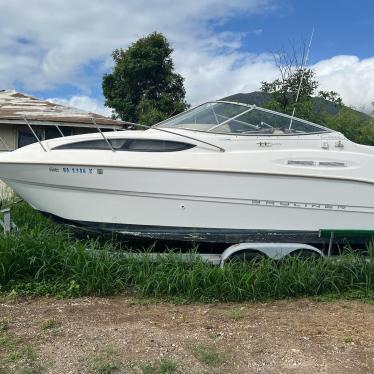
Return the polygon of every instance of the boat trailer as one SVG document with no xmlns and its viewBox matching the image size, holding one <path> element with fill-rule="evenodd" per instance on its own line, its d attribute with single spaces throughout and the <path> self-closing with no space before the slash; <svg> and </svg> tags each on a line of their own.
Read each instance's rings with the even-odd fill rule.
<svg viewBox="0 0 374 374">
<path fill-rule="evenodd" d="M 206 262 L 223 268 L 226 263 L 237 261 L 255 261 L 264 258 L 268 258 L 276 260 L 280 260 L 288 256 L 307 258 L 316 258 L 324 256 L 322 251 L 310 245 L 298 243 L 254 243 L 242 243 L 231 245 L 221 253 L 202 253 L 196 252 L 184 253 L 178 252 L 174 253 L 177 261 L 189 263 L 200 259 Z M 140 260 L 141 261 L 145 256 L 152 261 L 156 261 L 164 257 L 170 256 L 170 252 L 123 252 L 123 256 Z"/>
<path fill-rule="evenodd" d="M 17 229 L 17 227 L 13 220 L 11 218 L 11 213 L 10 208 L 4 208 L 6 209 L 1 209 L 0 212 L 2 215 L 2 220 L 0 217 L 0 225 L 3 229 L 4 236 L 10 233 L 12 231 L 16 231 Z"/>
<path fill-rule="evenodd" d="M 252 242 L 248 243 L 242 243 L 234 244 L 225 249 L 222 253 L 201 253 L 197 252 L 183 253 L 176 253 L 179 261 L 186 262 L 192 262 L 199 258 L 213 265 L 223 267 L 225 263 L 234 261 L 257 260 L 261 258 L 268 258 L 276 260 L 280 260 L 288 256 L 298 256 L 303 258 L 320 257 L 324 256 L 323 252 L 315 247 L 307 244 L 299 243 L 277 243 Z M 2 219 L 0 217 L 0 224 L 5 235 L 17 230 L 17 226 L 13 221 L 11 217 L 11 208 L 1 209 Z M 170 255 L 170 252 L 122 252 L 125 257 L 137 258 L 140 260 L 146 256 L 154 261 L 160 258 Z M 330 249 L 328 255 L 332 255 Z M 331 240 L 330 247 L 332 242 Z"/>
</svg>

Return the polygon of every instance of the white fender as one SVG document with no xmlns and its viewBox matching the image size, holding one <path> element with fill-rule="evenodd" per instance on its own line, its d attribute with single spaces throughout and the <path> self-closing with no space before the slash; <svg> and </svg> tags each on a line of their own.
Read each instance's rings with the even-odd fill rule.
<svg viewBox="0 0 374 374">
<path fill-rule="evenodd" d="M 222 253 L 221 258 L 221 262 L 220 266 L 222 267 L 227 259 L 228 259 L 236 253 L 244 251 L 248 252 L 252 251 L 261 253 L 270 258 L 278 260 L 298 250 L 305 249 L 316 253 L 321 256 L 324 254 L 318 249 L 310 245 L 299 243 L 238 243 L 240 244 L 235 244 L 229 247 Z"/>
</svg>

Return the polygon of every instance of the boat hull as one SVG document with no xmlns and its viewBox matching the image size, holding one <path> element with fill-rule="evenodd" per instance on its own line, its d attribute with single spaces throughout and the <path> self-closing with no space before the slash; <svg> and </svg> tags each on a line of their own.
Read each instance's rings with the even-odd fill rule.
<svg viewBox="0 0 374 374">
<path fill-rule="evenodd" d="M 374 230 L 374 207 L 370 205 L 374 196 L 374 184 L 365 182 L 335 178 L 321 178 L 313 176 L 283 175 L 267 173 L 231 172 L 199 170 L 164 169 L 117 167 L 94 167 L 86 166 L 26 164 L 22 165 L 2 164 L 2 174 L 5 182 L 36 209 L 59 220 L 73 225 L 118 232 L 129 237 L 231 243 L 253 241 L 318 243 L 327 240 L 319 237 L 320 230 Z"/>
<path fill-rule="evenodd" d="M 69 220 L 44 212 L 39 212 L 58 223 L 95 232 L 116 232 L 127 238 L 146 239 L 172 241 L 206 242 L 211 243 L 224 243 L 231 244 L 245 242 L 255 242 L 312 243 L 324 243 L 325 239 L 320 237 L 319 232 L 309 231 L 296 231 L 286 230 L 278 231 L 268 230 L 246 229 L 210 228 L 163 226 L 138 225 L 98 222 L 80 221 Z"/>
</svg>

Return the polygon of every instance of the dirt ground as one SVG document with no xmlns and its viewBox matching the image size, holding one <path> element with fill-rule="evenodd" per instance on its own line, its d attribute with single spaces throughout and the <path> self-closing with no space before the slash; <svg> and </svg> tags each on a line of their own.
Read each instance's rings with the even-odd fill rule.
<svg viewBox="0 0 374 374">
<path fill-rule="evenodd" d="M 83 298 L 70 300 L 40 299 L 0 304 L 0 373 L 233 373 L 374 373 L 374 305 L 353 301 L 320 302 L 311 300 L 282 301 L 265 303 L 176 305 L 118 296 L 109 298 Z"/>
</svg>

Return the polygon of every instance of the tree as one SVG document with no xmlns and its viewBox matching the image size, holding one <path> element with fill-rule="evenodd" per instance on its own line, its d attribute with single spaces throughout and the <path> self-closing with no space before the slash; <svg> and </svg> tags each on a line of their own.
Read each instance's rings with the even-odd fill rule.
<svg viewBox="0 0 374 374">
<path fill-rule="evenodd" d="M 272 94 L 273 100 L 266 106 L 271 109 L 288 114 L 296 112 L 298 116 L 311 120 L 315 119 L 313 108 L 310 101 L 310 97 L 314 95 L 319 83 L 315 78 L 315 73 L 312 69 L 304 67 L 307 60 L 307 47 L 305 43 L 299 48 L 292 47 L 290 51 L 283 49 L 273 54 L 274 61 L 280 74 L 280 78 L 276 79 L 272 82 L 262 82 L 261 91 Z"/>
<path fill-rule="evenodd" d="M 325 107 L 316 100 L 312 101 L 312 97 L 316 97 L 316 92 L 319 84 L 315 77 L 315 72 L 311 69 L 305 66 L 307 59 L 307 49 L 305 43 L 301 48 L 297 49 L 294 46 L 289 52 L 284 49 L 276 53 L 273 53 L 274 62 L 278 69 L 280 77 L 271 82 L 262 81 L 261 91 L 272 94 L 273 100 L 266 105 L 267 108 L 288 114 L 296 113 L 297 116 L 314 122 L 321 121 L 320 111 Z M 344 105 L 338 93 L 334 91 L 318 91 L 318 97 L 331 102 L 340 108 Z"/>
<path fill-rule="evenodd" d="M 318 86 L 318 82 L 312 69 L 304 67 L 305 63 L 305 46 L 298 54 L 294 47 L 290 53 L 283 50 L 279 53 L 273 55 L 281 77 L 271 82 L 262 82 L 261 91 L 272 94 L 273 100 L 266 105 L 267 108 L 288 114 L 292 114 L 295 107 L 295 116 L 314 122 L 343 133 L 349 139 L 355 142 L 363 144 L 374 145 L 374 121 L 368 116 L 344 105 L 340 96 L 336 91 L 318 91 L 318 98 L 315 97 Z M 332 105 L 334 110 L 326 109 Z M 328 106 L 326 101 L 331 102 Z"/>
<path fill-rule="evenodd" d="M 296 104 L 296 98 L 298 98 L 298 104 L 307 101 L 314 93 L 318 86 L 313 70 L 305 68 L 298 68 L 292 72 L 285 78 L 281 79 L 277 79 L 272 82 L 262 82 L 261 91 L 272 94 L 274 100 L 281 111 L 285 113 L 292 113 L 293 108 Z"/>
<path fill-rule="evenodd" d="M 102 84 L 105 101 L 105 105 L 113 109 L 113 116 L 128 121 L 151 125 L 160 121 L 170 116 L 181 112 L 188 108 L 185 98 L 185 90 L 183 84 L 184 78 L 174 71 L 174 64 L 171 57 L 173 50 L 165 36 L 161 33 L 155 32 L 134 42 L 127 50 L 115 49 L 112 54 L 115 65 L 112 73 L 104 75 Z"/>
<path fill-rule="evenodd" d="M 321 116 L 323 117 L 322 121 L 327 127 L 333 129 L 342 133 L 349 139 L 357 143 L 369 145 L 374 145 L 374 122 L 367 116 L 348 107 L 344 106 L 337 115 L 333 116 L 326 114 L 326 113 Z"/>
<path fill-rule="evenodd" d="M 343 104 L 342 100 L 340 96 L 337 92 L 333 91 L 319 91 L 318 95 L 326 100 L 330 101 L 340 106 L 343 106 Z"/>
</svg>

